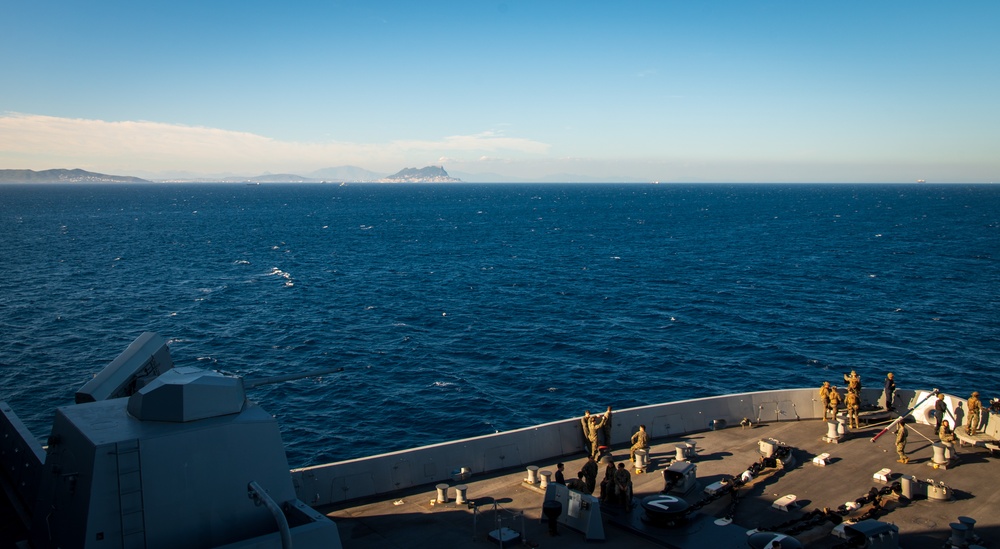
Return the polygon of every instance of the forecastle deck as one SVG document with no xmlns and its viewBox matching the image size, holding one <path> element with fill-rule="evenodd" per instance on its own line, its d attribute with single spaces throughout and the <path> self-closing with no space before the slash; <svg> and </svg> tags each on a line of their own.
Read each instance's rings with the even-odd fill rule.
<svg viewBox="0 0 1000 549">
<path fill-rule="evenodd" d="M 945 469 L 929 468 L 934 438 L 926 407 L 916 410 L 907 452 L 912 460 L 907 465 L 897 463 L 891 433 L 871 444 L 870 438 L 885 426 L 886 420 L 846 434 L 836 445 L 822 440 L 827 431 L 815 389 L 796 389 L 721 396 L 615 411 L 612 434 L 614 457 L 628 461 L 628 440 L 641 422 L 652 435 L 651 464 L 645 474 L 632 474 L 636 501 L 664 489 L 662 472 L 676 455 L 675 448 L 681 440 L 695 443 L 698 486 L 682 497 L 693 502 L 704 498 L 704 488 L 721 479 L 739 475 L 750 465 L 760 460 L 759 441 L 770 438 L 794 449 L 795 464 L 786 469 L 765 471 L 742 488 L 733 514 L 729 496 L 698 510 L 683 530 L 640 532 L 615 527 L 634 522 L 641 509 L 626 513 L 623 509 L 602 504 L 605 547 L 746 547 L 747 529 L 777 526 L 814 509 L 832 509 L 890 485 L 873 477 L 886 468 L 890 484 L 904 474 L 935 486 L 945 483 L 949 501 L 918 498 L 902 506 L 896 493 L 879 497 L 884 507 L 877 518 L 898 525 L 901 547 L 940 547 L 951 534 L 950 524 L 965 516 L 976 519 L 975 532 L 983 541 L 1000 538 L 1000 522 L 993 511 L 1000 503 L 1000 494 L 991 486 L 1000 475 L 1000 467 L 987 449 L 963 447 L 958 462 Z M 567 477 L 575 476 L 585 460 L 578 418 L 525 429 L 293 471 L 298 496 L 337 521 L 345 547 L 432 547 L 488 544 L 487 533 L 501 526 L 517 531 L 527 542 L 548 547 L 577 547 L 588 534 L 562 527 L 559 536 L 550 536 L 542 519 L 543 493 L 524 483 L 529 465 L 554 472 L 556 461 L 565 462 Z M 845 541 L 830 534 L 835 524 L 828 522 L 795 534 L 810 547 L 835 547 Z M 796 501 L 787 512 L 772 507 L 776 499 L 793 494 Z M 899 391 L 897 402 L 914 404 L 922 393 Z M 870 407 L 876 404 L 881 392 L 864 390 L 863 402 Z M 446 502 L 437 503 L 437 484 L 448 484 Z M 466 486 L 466 503 L 456 503 L 456 486 Z M 947 396 L 950 410 L 962 409 L 965 401 Z M 813 464 L 813 457 L 829 453 L 826 467 Z M 716 524 L 714 519 L 732 514 L 732 524 Z M 870 510 L 864 507 L 847 514 L 846 520 Z M 754 426 L 741 427 L 744 417 Z M 463 467 L 471 476 L 461 477 Z"/>
</svg>

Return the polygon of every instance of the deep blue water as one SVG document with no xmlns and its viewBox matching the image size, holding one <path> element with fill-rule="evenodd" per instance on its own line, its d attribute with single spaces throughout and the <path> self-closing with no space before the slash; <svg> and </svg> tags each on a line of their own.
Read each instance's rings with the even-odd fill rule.
<svg viewBox="0 0 1000 549">
<path fill-rule="evenodd" d="M 174 361 L 256 378 L 343 365 L 344 373 L 251 389 L 249 396 L 280 419 L 292 466 L 310 465 L 575 417 L 585 409 L 619 408 L 729 392 L 818 385 L 855 368 L 872 387 L 893 370 L 902 388 L 937 387 L 962 396 L 975 389 L 992 398 L 1000 387 L 1000 185 L 362 185 L 303 185 L 0 186 L 0 235 L 5 273 L 0 302 L 0 393 L 39 438 L 47 434 L 54 406 L 72 403 L 74 392 L 145 330 L 168 337 Z"/>
</svg>

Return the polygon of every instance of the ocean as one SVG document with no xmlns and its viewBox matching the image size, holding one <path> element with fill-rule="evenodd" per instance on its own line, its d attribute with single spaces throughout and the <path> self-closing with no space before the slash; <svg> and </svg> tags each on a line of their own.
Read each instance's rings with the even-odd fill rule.
<svg viewBox="0 0 1000 549">
<path fill-rule="evenodd" d="M 978 389 L 987 399 L 1000 395 L 1000 185 L 369 184 L 150 185 L 0 186 L 0 233 L 6 281 L 0 299 L 0 399 L 7 401 L 40 440 L 47 435 L 55 406 L 72 403 L 74 392 L 146 330 L 169 339 L 173 361 L 254 379 L 342 366 L 340 373 L 254 388 L 247 395 L 278 419 L 293 468 L 535 425 L 595 411 L 719 394 L 777 388 L 816 387 L 856 369 L 865 386 L 880 386 L 887 372 L 894 372 L 900 388 L 938 388 L 963 397 Z"/>
</svg>

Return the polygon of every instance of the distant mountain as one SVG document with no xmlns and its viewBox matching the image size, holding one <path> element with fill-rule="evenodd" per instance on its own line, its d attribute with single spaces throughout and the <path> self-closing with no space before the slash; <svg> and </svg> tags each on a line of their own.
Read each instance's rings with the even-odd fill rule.
<svg viewBox="0 0 1000 549">
<path fill-rule="evenodd" d="M 244 181 L 260 183 L 303 183 L 318 182 L 319 180 L 312 178 L 304 177 L 293 174 L 265 174 L 259 176 L 246 178 L 234 179 L 232 180 L 236 182 Z"/>
<path fill-rule="evenodd" d="M 0 183 L 150 183 L 147 180 L 130 176 L 117 176 L 85 171 L 80 169 L 52 169 L 43 171 L 25 170 L 0 170 Z"/>
<path fill-rule="evenodd" d="M 442 166 L 428 166 L 423 168 L 405 168 L 397 173 L 387 177 L 379 179 L 378 182 L 385 182 L 390 183 L 403 182 L 412 183 L 416 182 L 425 183 L 429 182 L 436 183 L 461 182 L 462 180 L 449 176 Z"/>
</svg>

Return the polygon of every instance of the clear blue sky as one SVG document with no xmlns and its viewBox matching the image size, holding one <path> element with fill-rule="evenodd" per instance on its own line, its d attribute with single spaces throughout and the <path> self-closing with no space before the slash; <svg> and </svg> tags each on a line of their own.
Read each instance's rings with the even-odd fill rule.
<svg viewBox="0 0 1000 549">
<path fill-rule="evenodd" d="M 100 172 L 146 175 L 185 171 L 206 174 L 304 173 L 325 167 L 351 165 L 385 173 L 433 164 L 464 173 L 496 173 L 530 179 L 561 173 L 612 179 L 625 177 L 666 181 L 1000 181 L 1000 2 L 860 1 L 856 2 L 748 1 L 377 1 L 40 1 L 7 2 L 0 18 L 0 168 L 82 168 Z"/>
</svg>

